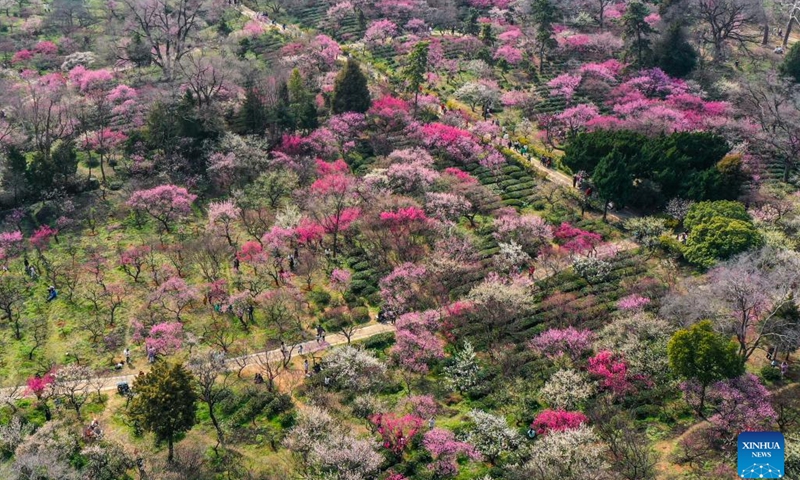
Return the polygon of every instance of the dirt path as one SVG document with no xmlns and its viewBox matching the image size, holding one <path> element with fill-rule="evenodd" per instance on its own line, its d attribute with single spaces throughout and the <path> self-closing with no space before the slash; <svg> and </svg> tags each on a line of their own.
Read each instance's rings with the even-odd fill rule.
<svg viewBox="0 0 800 480">
<path fill-rule="evenodd" d="M 295 345 L 290 354 L 299 355 L 299 347 L 302 346 L 302 353 L 306 354 L 321 351 L 334 346 L 346 344 L 347 340 L 345 336 L 341 334 L 326 335 L 326 339 L 323 343 L 312 340 Z M 269 351 L 227 359 L 227 363 L 231 369 L 238 369 L 244 366 L 254 364 L 268 356 L 271 361 L 281 359 L 283 355 L 280 349 L 275 349 Z M 363 340 L 380 334 L 395 331 L 395 326 L 386 324 L 373 324 L 356 330 L 352 336 L 351 341 Z M 92 382 L 96 381 L 99 386 L 99 390 L 104 391 L 116 390 L 117 384 L 123 382 L 132 383 L 135 375 L 131 374 L 107 377 L 95 377 Z M 26 386 L 0 388 L 0 395 L 12 399 L 24 398 L 32 395 L 27 392 Z"/>
</svg>

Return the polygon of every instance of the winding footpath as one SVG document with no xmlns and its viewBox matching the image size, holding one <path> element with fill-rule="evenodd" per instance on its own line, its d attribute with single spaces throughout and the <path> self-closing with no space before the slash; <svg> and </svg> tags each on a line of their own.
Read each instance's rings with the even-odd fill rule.
<svg viewBox="0 0 800 480">
<path fill-rule="evenodd" d="M 280 348 L 268 351 L 226 359 L 227 365 L 233 370 L 242 369 L 249 365 L 254 365 L 267 360 L 279 360 L 284 357 Z M 320 342 L 313 340 L 294 345 L 291 354 L 299 357 L 299 347 L 302 346 L 303 355 L 325 350 L 332 347 L 349 343 L 343 334 L 332 334 L 326 336 L 326 341 Z M 124 382 L 131 385 L 136 375 L 129 374 L 106 377 L 95 377 L 87 382 L 96 385 L 93 390 L 108 391 L 116 390 L 118 384 Z M 355 330 L 351 338 L 351 342 L 362 340 L 381 334 L 396 331 L 395 326 L 388 324 L 373 324 Z M 0 388 L 0 398 L 10 400 L 33 396 L 24 385 L 15 387 Z"/>
</svg>

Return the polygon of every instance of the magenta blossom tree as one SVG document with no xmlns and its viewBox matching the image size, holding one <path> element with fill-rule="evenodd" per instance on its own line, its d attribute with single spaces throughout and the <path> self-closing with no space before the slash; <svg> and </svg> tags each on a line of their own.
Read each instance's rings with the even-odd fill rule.
<svg viewBox="0 0 800 480">
<path fill-rule="evenodd" d="M 134 192 L 128 200 L 127 205 L 137 211 L 144 212 L 159 222 L 166 232 L 170 232 L 171 224 L 178 219 L 188 216 L 191 212 L 192 204 L 197 196 L 189 193 L 185 188 L 172 185 L 162 185 L 151 189 Z"/>
<path fill-rule="evenodd" d="M 537 434 L 542 435 L 555 431 L 561 431 L 578 428 L 583 424 L 587 424 L 588 420 L 584 413 L 561 410 L 553 410 L 547 409 L 538 414 L 532 423 L 531 428 L 535 430 Z"/>
</svg>

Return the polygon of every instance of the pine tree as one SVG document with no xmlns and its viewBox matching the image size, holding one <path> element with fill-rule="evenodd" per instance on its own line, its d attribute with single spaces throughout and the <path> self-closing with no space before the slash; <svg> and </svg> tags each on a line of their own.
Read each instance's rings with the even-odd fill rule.
<svg viewBox="0 0 800 480">
<path fill-rule="evenodd" d="M 314 129 L 318 126 L 317 109 L 314 100 L 314 95 L 306 86 L 304 79 L 297 68 L 294 68 L 287 84 L 288 95 L 289 99 L 289 112 L 294 128 L 308 131 Z M 282 91 L 279 95 L 285 95 Z"/>
<path fill-rule="evenodd" d="M 352 112 L 365 113 L 371 105 L 371 101 L 369 91 L 367 85 L 367 79 L 357 62 L 353 60 L 348 60 L 344 68 L 339 73 L 336 78 L 332 100 L 332 108 L 334 114 L 339 114 L 347 112 Z"/>
<path fill-rule="evenodd" d="M 671 76 L 682 78 L 689 74 L 696 67 L 698 56 L 691 44 L 687 41 L 685 33 L 680 23 L 677 22 L 670 25 L 666 33 L 654 47 L 653 56 L 654 64 Z"/>
<path fill-rule="evenodd" d="M 645 20 L 649 12 L 648 8 L 642 3 L 638 1 L 633 1 L 628 4 L 626 11 L 622 18 L 624 27 L 623 36 L 629 44 L 628 52 L 626 53 L 626 57 L 631 54 L 635 54 L 637 66 L 642 67 L 647 56 L 650 52 L 650 41 L 648 36 L 654 31 Z"/>
<path fill-rule="evenodd" d="M 263 135 L 268 125 L 269 118 L 267 108 L 255 88 L 249 85 L 245 91 L 245 98 L 243 103 L 234 120 L 234 126 L 237 132 L 241 134 L 254 134 Z"/>
<path fill-rule="evenodd" d="M 531 15 L 533 22 L 536 26 L 536 34 L 535 38 L 538 46 L 539 66 L 539 72 L 541 73 L 546 53 L 558 45 L 554 37 L 554 30 L 553 25 L 558 21 L 559 13 L 555 4 L 550 0 L 534 0 L 532 4 L 532 10 Z"/>
<path fill-rule="evenodd" d="M 627 159 L 615 149 L 608 155 L 601 159 L 595 168 L 592 174 L 592 179 L 597 192 L 604 201 L 603 221 L 606 219 L 607 211 L 609 202 L 616 202 L 619 206 L 623 206 L 630 193 L 632 186 L 631 174 L 627 167 Z"/>
<path fill-rule="evenodd" d="M 428 60 L 430 43 L 426 41 L 417 42 L 409 54 L 408 63 L 405 69 L 404 74 L 411 90 L 414 92 L 414 105 L 416 111 L 419 91 L 425 80 L 425 76 L 428 71 Z"/>
<path fill-rule="evenodd" d="M 800 42 L 796 42 L 789 50 L 782 64 L 780 65 L 779 70 L 782 75 L 789 77 L 800 84 Z"/>
<path fill-rule="evenodd" d="M 471 8 L 466 18 L 464 30 L 465 34 L 472 35 L 476 35 L 480 32 L 480 28 L 478 23 L 479 15 L 478 11 Z"/>
<path fill-rule="evenodd" d="M 174 442 L 177 435 L 191 429 L 195 423 L 197 395 L 193 387 L 194 377 L 181 363 L 174 364 L 158 361 L 149 373 L 138 375 L 134 380 L 133 389 L 135 396 L 131 402 L 128 414 L 131 419 L 139 424 L 144 430 L 152 432 L 158 442 L 166 441 L 168 445 L 168 461 L 172 462 L 174 458 Z"/>
<path fill-rule="evenodd" d="M 476 360 L 476 355 L 473 346 L 469 341 L 464 341 L 464 348 L 454 354 L 452 365 L 445 367 L 445 374 L 449 385 L 462 393 L 467 393 L 477 386 L 480 368 Z"/>
<path fill-rule="evenodd" d="M 480 31 L 479 37 L 484 44 L 489 46 L 493 45 L 496 39 L 494 33 L 493 29 L 491 25 L 487 23 L 482 25 Z"/>
</svg>

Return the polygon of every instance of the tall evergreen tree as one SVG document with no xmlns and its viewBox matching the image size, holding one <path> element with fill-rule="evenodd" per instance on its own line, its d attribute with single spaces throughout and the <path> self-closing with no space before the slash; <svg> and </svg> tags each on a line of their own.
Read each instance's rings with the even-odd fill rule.
<svg viewBox="0 0 800 480">
<path fill-rule="evenodd" d="M 535 38 L 539 57 L 539 71 L 541 74 L 546 53 L 558 45 L 555 39 L 553 26 L 558 20 L 559 12 L 552 0 L 533 0 L 532 5 L 531 17 L 536 27 L 536 34 Z"/>
<path fill-rule="evenodd" d="M 474 9 L 470 9 L 465 20 L 464 33 L 470 35 L 478 35 L 480 31 L 480 27 L 478 21 L 479 15 L 478 11 Z"/>
<path fill-rule="evenodd" d="M 289 113 L 294 128 L 308 131 L 315 129 L 318 125 L 317 110 L 314 101 L 314 94 L 308 89 L 299 69 L 295 68 L 292 73 L 287 84 L 288 95 L 289 99 Z M 279 95 L 284 96 L 283 91 Z"/>
<path fill-rule="evenodd" d="M 268 125 L 269 121 L 268 111 L 264 103 L 257 90 L 253 85 L 248 85 L 245 91 L 245 98 L 243 103 L 234 120 L 234 126 L 237 132 L 241 134 L 254 134 L 263 135 Z"/>
<path fill-rule="evenodd" d="M 408 63 L 403 73 L 409 85 L 409 87 L 414 93 L 414 105 L 416 111 L 419 92 L 428 71 L 428 60 L 430 43 L 427 41 L 419 41 L 413 48 L 408 57 Z"/>
<path fill-rule="evenodd" d="M 367 79 L 359 65 L 355 60 L 350 59 L 336 77 L 333 94 L 332 103 L 332 109 L 334 114 L 339 114 L 347 112 L 353 112 L 364 113 L 371 107 L 371 100 L 367 84 Z"/>
<path fill-rule="evenodd" d="M 669 26 L 668 30 L 663 36 L 655 45 L 653 51 L 653 58 L 654 64 L 668 74 L 672 76 L 681 78 L 687 76 L 695 67 L 697 63 L 698 57 L 697 53 L 687 39 L 684 30 L 679 22 L 675 22 Z"/>
<path fill-rule="evenodd" d="M 496 40 L 495 34 L 491 24 L 487 23 L 481 25 L 479 37 L 484 44 L 490 46 L 494 44 Z"/>
<path fill-rule="evenodd" d="M 795 42 L 789 50 L 783 62 L 779 67 L 779 71 L 781 74 L 790 78 L 795 82 L 800 83 L 800 42 Z"/>
<path fill-rule="evenodd" d="M 599 197 L 604 200 L 603 220 L 607 219 L 606 218 L 609 202 L 616 202 L 618 206 L 623 206 L 627 200 L 631 190 L 632 182 L 631 174 L 626 165 L 627 158 L 616 150 L 600 160 L 591 176 Z"/>
<path fill-rule="evenodd" d="M 197 397 L 193 384 L 194 379 L 191 373 L 179 363 L 175 364 L 159 361 L 148 374 L 140 374 L 134 379 L 133 390 L 136 394 L 131 402 L 128 415 L 145 430 L 154 433 L 158 442 L 166 441 L 168 445 L 168 462 L 174 461 L 174 442 L 176 436 L 189 430 L 194 426 L 196 419 L 196 407 Z"/>
<path fill-rule="evenodd" d="M 622 18 L 623 26 L 623 35 L 628 45 L 628 50 L 625 56 L 635 55 L 636 59 L 636 66 L 642 67 L 651 50 L 649 36 L 654 31 L 651 27 L 645 20 L 649 13 L 648 8 L 642 3 L 638 1 L 632 1 L 628 5 L 625 13 Z"/>
</svg>

